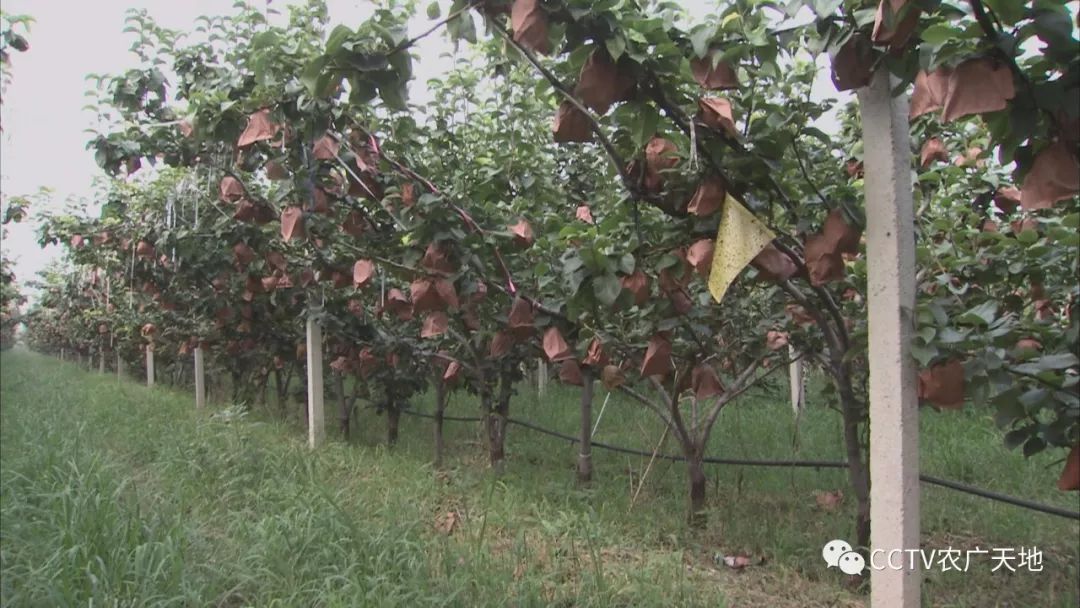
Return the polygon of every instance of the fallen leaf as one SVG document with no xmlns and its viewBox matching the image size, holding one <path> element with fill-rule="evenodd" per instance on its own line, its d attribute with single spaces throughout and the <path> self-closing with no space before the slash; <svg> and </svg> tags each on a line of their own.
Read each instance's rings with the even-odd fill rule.
<svg viewBox="0 0 1080 608">
<path fill-rule="evenodd" d="M 575 213 L 575 217 L 580 220 L 588 224 L 594 224 L 594 220 L 590 210 L 588 206 L 584 204 L 578 206 Z"/>
<path fill-rule="evenodd" d="M 740 570 L 752 564 L 751 558 L 742 554 L 738 554 L 734 555 L 730 555 L 724 556 L 723 560 L 726 566 L 732 569 Z"/>
<path fill-rule="evenodd" d="M 844 501 L 844 493 L 840 490 L 834 491 L 815 491 L 815 498 L 818 506 L 828 511 L 836 511 Z"/>
<path fill-rule="evenodd" d="M 435 527 L 436 531 L 437 531 L 448 536 L 452 534 L 454 530 L 460 522 L 460 517 L 457 512 L 452 510 L 441 514 L 436 518 Z"/>
</svg>

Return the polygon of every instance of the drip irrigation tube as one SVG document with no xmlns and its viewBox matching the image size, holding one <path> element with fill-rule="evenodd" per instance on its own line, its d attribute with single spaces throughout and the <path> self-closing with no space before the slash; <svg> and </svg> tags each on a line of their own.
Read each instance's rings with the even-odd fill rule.
<svg viewBox="0 0 1080 608">
<path fill-rule="evenodd" d="M 1043 513 L 1080 521 L 1080 513 L 1059 507 L 1044 504 L 925 474 L 920 474 L 919 479 L 925 483 Z M 705 457 L 702 461 L 709 464 L 773 467 L 826 469 L 840 469 L 848 467 L 845 461 L 737 459 Z M 573 443 L 579 442 L 580 438 L 544 428 L 528 422 L 507 418 L 507 423 L 519 426 Z M 653 457 L 651 452 L 593 441 L 592 446 L 610 451 L 646 457 Z M 456 422 L 480 422 L 484 419 L 478 417 L 444 416 L 442 420 Z M 656 454 L 656 458 L 676 462 L 685 462 L 686 458 L 676 455 Z M 407 410 L 402 410 L 405 414 L 425 418 L 436 418 L 431 414 Z"/>
</svg>

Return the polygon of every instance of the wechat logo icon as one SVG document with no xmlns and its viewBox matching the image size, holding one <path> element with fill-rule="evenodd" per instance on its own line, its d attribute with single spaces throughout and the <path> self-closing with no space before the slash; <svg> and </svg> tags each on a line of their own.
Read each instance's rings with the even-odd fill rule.
<svg viewBox="0 0 1080 608">
<path fill-rule="evenodd" d="M 826 562 L 828 567 L 837 567 L 846 574 L 851 575 L 860 575 L 865 568 L 865 561 L 862 555 L 854 551 L 849 543 L 838 539 L 827 542 L 822 550 L 822 557 Z"/>
</svg>

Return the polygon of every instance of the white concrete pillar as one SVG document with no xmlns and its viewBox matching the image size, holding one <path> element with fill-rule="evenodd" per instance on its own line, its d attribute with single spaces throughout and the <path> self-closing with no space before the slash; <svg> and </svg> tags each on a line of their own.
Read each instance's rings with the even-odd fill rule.
<svg viewBox="0 0 1080 608">
<path fill-rule="evenodd" d="M 154 356 L 153 344 L 148 344 L 145 349 L 146 353 L 146 382 L 148 387 L 153 387 L 155 383 Z"/>
<path fill-rule="evenodd" d="M 545 396 L 548 377 L 548 369 L 547 362 L 540 358 L 537 365 L 537 387 L 538 393 L 541 397 Z"/>
<path fill-rule="evenodd" d="M 122 381 L 123 377 L 123 359 L 120 353 L 117 351 L 116 358 L 116 363 L 117 379 Z"/>
<path fill-rule="evenodd" d="M 308 408 L 309 446 L 314 448 L 321 444 L 325 437 L 323 388 L 322 341 L 321 328 L 312 316 L 307 319 L 306 332 L 307 379 L 308 395 L 307 404 Z"/>
<path fill-rule="evenodd" d="M 81 351 L 76 350 L 76 354 L 77 354 L 76 360 L 77 366 L 81 367 L 82 363 L 82 356 Z"/>
<path fill-rule="evenodd" d="M 99 351 L 99 373 L 103 375 L 105 374 L 106 370 L 105 353 L 104 348 Z"/>
<path fill-rule="evenodd" d="M 792 408 L 795 415 L 799 415 L 804 408 L 804 372 L 803 361 L 800 359 L 796 360 L 798 354 L 794 347 L 789 345 L 789 358 L 793 360 L 789 365 L 789 378 L 791 402 Z"/>
<path fill-rule="evenodd" d="M 859 92 L 863 136 L 867 227 L 867 246 L 869 361 L 871 513 L 871 550 L 904 550 L 920 548 L 919 426 L 916 373 L 909 346 L 914 332 L 915 270 L 912 159 L 909 138 L 908 101 L 906 94 L 893 98 L 890 89 L 897 84 L 883 67 L 876 73 L 871 84 Z M 916 568 L 871 570 L 871 606 L 875 608 L 915 608 L 920 606 L 921 573 L 916 559 Z"/>
<path fill-rule="evenodd" d="M 202 347 L 197 347 L 194 351 L 194 365 L 195 391 L 196 409 L 204 409 L 206 405 L 205 370 L 204 365 L 204 356 Z"/>
<path fill-rule="evenodd" d="M 61 348 L 60 351 L 59 357 L 61 361 L 64 361 L 65 359 L 65 355 L 66 353 L 64 348 Z"/>
</svg>

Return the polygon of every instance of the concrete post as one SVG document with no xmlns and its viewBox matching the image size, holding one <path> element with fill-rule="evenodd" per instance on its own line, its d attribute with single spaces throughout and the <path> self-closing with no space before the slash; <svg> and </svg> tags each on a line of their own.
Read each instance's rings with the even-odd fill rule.
<svg viewBox="0 0 1080 608">
<path fill-rule="evenodd" d="M 309 447 L 314 448 L 321 444 L 325 436 L 323 388 L 322 341 L 321 328 L 313 317 L 308 317 L 306 328 L 306 346 L 308 385 L 308 403 Z"/>
<path fill-rule="evenodd" d="M 62 348 L 61 347 L 59 357 L 61 361 L 64 361 L 65 359 L 65 353 L 66 349 Z"/>
<path fill-rule="evenodd" d="M 804 408 L 804 375 L 803 360 L 795 360 L 798 354 L 794 347 L 789 345 L 789 358 L 793 360 L 789 365 L 789 378 L 791 402 L 793 412 L 797 415 L 801 413 Z"/>
<path fill-rule="evenodd" d="M 538 361 L 537 368 L 537 388 L 539 396 L 543 397 L 545 395 L 548 378 L 548 371 L 547 362 L 542 359 Z"/>
<path fill-rule="evenodd" d="M 117 351 L 116 358 L 116 363 L 117 379 L 122 381 L 124 372 L 123 369 L 123 359 L 120 353 Z"/>
<path fill-rule="evenodd" d="M 904 550 L 920 548 L 919 425 L 916 374 L 909 347 L 914 332 L 915 266 L 911 160 L 907 96 L 892 97 L 890 89 L 896 84 L 884 67 L 876 73 L 871 84 L 859 92 L 864 151 L 867 233 L 869 364 L 871 505 L 871 550 Z M 920 604 L 921 572 L 916 568 L 871 570 L 871 606 L 875 608 L 917 608 Z"/>
<path fill-rule="evenodd" d="M 106 373 L 105 351 L 102 348 L 99 352 L 99 373 L 103 375 Z"/>
<path fill-rule="evenodd" d="M 194 369 L 196 409 L 203 409 L 206 405 L 206 393 L 205 380 L 204 355 L 201 346 L 194 349 Z"/>
<path fill-rule="evenodd" d="M 148 387 L 153 387 L 155 383 L 154 356 L 153 344 L 148 344 L 145 349 L 146 353 L 146 382 Z"/>
</svg>

